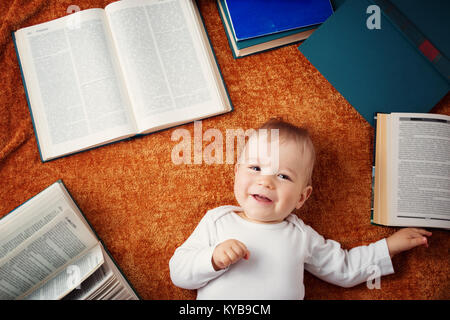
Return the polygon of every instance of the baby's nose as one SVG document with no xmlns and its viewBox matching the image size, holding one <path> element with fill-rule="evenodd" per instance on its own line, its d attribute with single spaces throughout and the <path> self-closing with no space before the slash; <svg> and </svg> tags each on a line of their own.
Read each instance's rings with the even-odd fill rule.
<svg viewBox="0 0 450 320">
<path fill-rule="evenodd" d="M 271 175 L 261 175 L 259 180 L 258 183 L 260 185 L 267 188 L 272 189 L 274 188 L 274 185 L 273 180 Z"/>
</svg>

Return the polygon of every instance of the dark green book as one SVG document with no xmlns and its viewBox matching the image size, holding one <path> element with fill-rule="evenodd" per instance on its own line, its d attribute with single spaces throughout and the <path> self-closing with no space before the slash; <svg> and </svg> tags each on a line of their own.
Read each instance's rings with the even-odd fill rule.
<svg viewBox="0 0 450 320">
<path fill-rule="evenodd" d="M 60 179 L 59 180 L 3 217 L 0 221 L 0 300 L 24 299 L 29 300 L 45 300 L 68 299 L 93 300 L 115 299 L 120 300 L 135 300 L 139 297 L 82 213 Z"/>
<path fill-rule="evenodd" d="M 378 112 L 411 112 L 422 113 L 427 112 L 439 102 L 450 90 L 450 69 L 449 64 L 450 44 L 448 40 L 450 2 L 443 0 L 422 1 L 418 0 L 346 0 L 326 22 L 298 47 L 299 49 L 311 63 L 348 101 L 369 123 L 373 125 L 373 113 Z M 377 19 L 375 7 L 379 8 L 379 28 L 372 28 L 373 19 Z"/>
</svg>

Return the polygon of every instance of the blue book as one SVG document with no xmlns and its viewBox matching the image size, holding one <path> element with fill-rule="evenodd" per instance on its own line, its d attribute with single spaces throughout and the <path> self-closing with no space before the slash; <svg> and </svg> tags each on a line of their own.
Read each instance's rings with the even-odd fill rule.
<svg viewBox="0 0 450 320">
<path fill-rule="evenodd" d="M 325 21 L 333 12 L 331 4 L 329 0 L 267 0 L 263 1 L 257 0 L 226 0 L 225 2 L 235 36 L 237 41 L 244 40 L 310 26 L 316 25 Z"/>
<path fill-rule="evenodd" d="M 318 24 L 311 25 L 304 27 L 299 27 L 292 29 L 267 34 L 238 41 L 234 32 L 233 29 L 231 18 L 228 11 L 226 0 L 217 0 L 218 10 L 223 23 L 224 27 L 234 58 L 238 58 L 279 47 L 301 41 L 307 38 L 318 26 Z M 334 6 L 337 6 L 336 1 L 333 1 Z M 328 15 L 329 16 L 332 12 L 332 8 Z"/>
<path fill-rule="evenodd" d="M 299 50 L 373 127 L 374 121 L 373 117 L 375 112 L 411 112 L 422 113 L 427 112 L 447 94 L 450 88 L 449 77 L 449 68 L 450 44 L 448 40 L 450 1 L 391 0 L 393 1 L 346 0 L 332 16 L 305 41 L 299 46 Z M 368 29 L 367 20 L 373 13 L 366 13 L 370 5 L 377 5 L 380 9 L 380 29 Z"/>
</svg>

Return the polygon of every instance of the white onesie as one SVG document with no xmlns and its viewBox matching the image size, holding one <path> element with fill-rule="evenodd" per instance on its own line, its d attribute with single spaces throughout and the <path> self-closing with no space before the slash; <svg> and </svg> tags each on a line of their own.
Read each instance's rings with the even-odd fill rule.
<svg viewBox="0 0 450 320">
<path fill-rule="evenodd" d="M 235 206 L 222 206 L 207 212 L 191 235 L 175 252 L 169 263 L 171 279 L 176 286 L 188 289 L 198 289 L 197 299 L 303 299 L 305 294 L 303 282 L 304 269 L 326 281 L 344 287 L 350 287 L 366 281 L 376 275 L 386 275 L 394 272 L 385 238 L 367 246 L 359 246 L 348 251 L 341 249 L 340 244 L 332 240 L 326 240 L 294 214 L 289 215 L 283 222 L 272 224 L 261 224 L 247 221 L 234 212 L 243 210 Z M 215 271 L 211 262 L 213 251 L 217 245 L 228 239 L 235 239 L 244 243 L 250 252 L 250 260 L 243 259 L 223 270 Z"/>
</svg>

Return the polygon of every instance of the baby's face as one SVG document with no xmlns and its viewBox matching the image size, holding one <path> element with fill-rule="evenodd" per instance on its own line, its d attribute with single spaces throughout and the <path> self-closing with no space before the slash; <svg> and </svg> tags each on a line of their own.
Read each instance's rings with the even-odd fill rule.
<svg viewBox="0 0 450 320">
<path fill-rule="evenodd" d="M 310 195 L 312 190 L 312 186 L 307 186 L 305 172 L 306 174 L 304 156 L 300 151 L 297 141 L 287 140 L 279 143 L 278 157 L 272 157 L 269 152 L 256 153 L 256 157 L 243 152 L 240 162 L 236 165 L 235 172 L 235 183 L 234 188 L 235 196 L 240 206 L 243 208 L 245 216 L 248 220 L 261 223 L 273 223 L 282 221 L 296 208 L 300 208 Z M 271 150 L 271 143 L 265 139 L 250 139 L 244 150 L 256 145 L 264 150 Z"/>
</svg>

